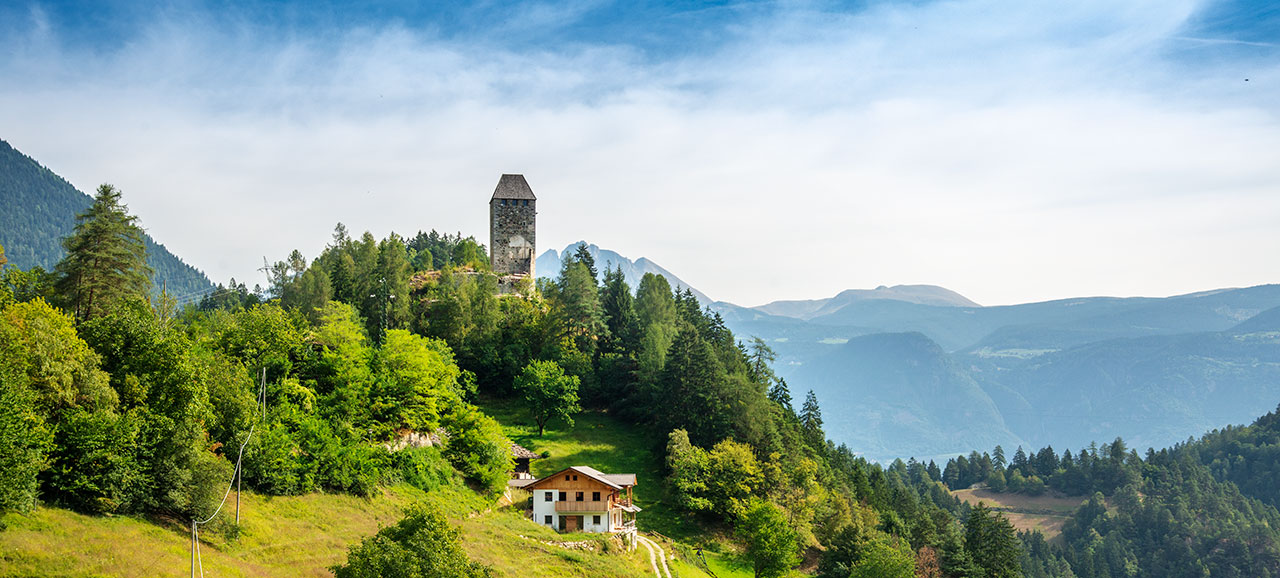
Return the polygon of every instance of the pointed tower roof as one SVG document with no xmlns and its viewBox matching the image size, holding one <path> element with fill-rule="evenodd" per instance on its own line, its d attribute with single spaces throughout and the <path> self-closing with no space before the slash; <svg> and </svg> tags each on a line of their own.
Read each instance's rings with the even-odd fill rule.
<svg viewBox="0 0 1280 578">
<path fill-rule="evenodd" d="M 527 182 L 522 174 L 503 174 L 495 190 L 491 200 L 498 199 L 516 199 L 537 200 Z"/>
</svg>

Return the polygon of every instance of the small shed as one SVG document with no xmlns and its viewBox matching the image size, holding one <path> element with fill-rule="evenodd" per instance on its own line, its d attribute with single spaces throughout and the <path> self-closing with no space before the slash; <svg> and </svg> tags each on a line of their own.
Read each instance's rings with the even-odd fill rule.
<svg viewBox="0 0 1280 578">
<path fill-rule="evenodd" d="M 513 479 L 534 479 L 530 470 L 530 462 L 536 459 L 540 459 L 542 456 L 513 442 L 511 445 L 511 450 L 515 463 L 512 475 Z"/>
</svg>

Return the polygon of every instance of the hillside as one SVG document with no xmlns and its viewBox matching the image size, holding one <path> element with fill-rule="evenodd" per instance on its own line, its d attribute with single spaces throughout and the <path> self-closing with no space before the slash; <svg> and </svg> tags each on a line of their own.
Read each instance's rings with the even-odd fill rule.
<svg viewBox="0 0 1280 578">
<path fill-rule="evenodd" d="M 1010 425 L 1032 444 L 1065 444 L 1077 448 L 1092 441 L 1123 437 L 1137 447 L 1161 447 L 1176 443 L 1197 432 L 1246 421 L 1273 408 L 1280 394 L 1280 325 L 1261 320 L 1228 331 L 1106 340 L 1007 364 L 1005 368 L 974 372 L 977 379 L 990 387 L 1005 388 L 1014 395 L 1001 402 L 1001 411 Z"/>
<path fill-rule="evenodd" d="M 0 209 L 0 242 L 11 265 L 24 269 L 38 266 L 51 271 L 64 254 L 60 240 L 74 230 L 76 215 L 92 204 L 93 199 L 50 170 L 14 148 L 7 142 L 0 140 Z M 172 254 L 161 244 L 146 234 L 147 261 L 154 271 L 153 284 L 157 290 L 165 285 L 171 295 L 188 296 L 212 289 L 213 285 L 203 273 Z M 146 219 L 140 219 L 144 228 Z"/>
<path fill-rule="evenodd" d="M 651 577 L 647 554 L 642 547 L 629 554 L 571 550 L 544 543 L 573 542 L 586 538 L 581 534 L 562 535 L 527 520 L 519 509 L 494 503 L 458 483 L 429 493 L 405 484 L 387 487 L 370 500 L 337 493 L 271 497 L 248 492 L 243 496 L 240 538 L 227 538 L 225 522 L 202 534 L 202 564 L 209 575 L 293 577 L 329 576 L 326 567 L 344 561 L 348 546 L 398 520 L 404 507 L 418 500 L 439 506 L 463 532 L 463 547 L 472 559 L 494 567 L 496 576 L 545 577 L 576 575 Z M 158 575 L 181 575 L 189 570 L 189 531 L 175 520 L 89 516 L 54 507 L 40 507 L 30 515 L 8 515 L 9 529 L 0 532 L 0 577 L 42 575 L 144 577 Z M 590 464 L 605 471 L 637 473 L 636 500 L 645 509 L 637 521 L 642 531 L 674 537 L 699 535 L 702 529 L 662 502 L 661 458 L 636 430 L 601 412 L 582 413 L 575 428 L 552 430 L 536 439 L 519 403 L 506 400 L 482 401 L 485 411 L 502 420 L 504 432 L 527 447 L 552 453 L 550 458 L 533 462 L 536 475 L 544 475 L 569 465 Z M 699 570 L 688 546 L 659 539 L 674 558 L 668 562 L 673 572 L 684 578 L 701 578 L 708 575 Z M 719 578 L 750 576 L 735 557 L 706 552 Z"/>
<path fill-rule="evenodd" d="M 1046 539 L 1051 541 L 1060 536 L 1064 525 L 1085 499 L 1078 497 L 1072 497 L 1055 494 L 1036 496 L 1007 493 L 998 493 L 982 488 L 972 488 L 963 490 L 954 490 L 950 493 L 970 506 L 982 503 L 1006 516 L 1017 530 L 1026 532 L 1037 531 L 1042 533 Z"/>
<path fill-rule="evenodd" d="M 826 430 L 831 437 L 870 457 L 911 456 L 924 460 L 996 445 L 1015 446 L 1022 441 L 1005 424 L 996 404 L 978 384 L 935 343 L 920 333 L 870 334 L 852 339 L 825 356 L 803 366 L 792 375 L 793 387 L 806 387 L 814 390 L 827 416 Z"/>
<path fill-rule="evenodd" d="M 564 536 L 529 522 L 510 507 L 494 507 L 463 486 L 426 493 L 405 484 L 386 488 L 380 495 L 368 500 L 345 495 L 319 494 L 290 497 L 270 497 L 247 493 L 243 496 L 241 534 L 233 539 L 212 530 L 202 533 L 201 559 L 206 575 L 238 577 L 301 577 L 330 576 L 327 567 L 345 561 L 348 546 L 399 520 L 403 508 L 415 501 L 425 501 L 442 508 L 464 533 L 463 545 L 472 559 L 492 566 L 497 576 L 551 577 L 583 574 L 649 578 L 648 562 L 639 552 L 610 554 L 567 549 L 543 543 L 572 541 L 581 537 Z M 9 515 L 9 528 L 0 533 L 0 576 L 102 576 L 139 577 L 184 575 L 190 570 L 190 532 L 174 520 L 151 521 L 132 517 L 92 517 L 57 508 L 42 507 L 29 515 Z"/>
<path fill-rule="evenodd" d="M 1245 420 L 1269 409 L 1276 396 L 1278 347 L 1266 333 L 1280 327 L 1280 285 L 1214 290 L 1164 298 L 1087 297 L 985 308 L 943 287 L 916 285 L 845 291 L 828 299 L 774 302 L 751 309 L 722 301 L 709 304 L 738 337 L 761 337 L 777 354 L 775 369 L 797 394 L 812 389 L 830 410 L 825 424 L 833 439 L 872 459 L 937 456 L 996 444 L 1051 443 L 1076 447 L 1121 436 L 1143 447 L 1168 445 L 1209 429 Z M 662 273 L 679 286 L 679 278 L 643 259 L 633 261 L 613 251 L 587 245 L 597 263 L 621 263 L 633 288 L 645 270 Z M 539 271 L 544 277 L 556 274 L 562 254 L 550 250 L 540 258 Z M 895 333 L 916 333 L 923 341 L 883 336 Z M 959 401 L 964 412 L 952 411 L 938 400 Z M 992 418 L 975 426 L 976 414 Z M 874 355 L 860 352 L 874 343 Z"/>
<path fill-rule="evenodd" d="M 978 385 L 982 397 L 996 404 L 999 426 L 1017 439 L 1032 443 L 1080 446 L 1121 436 L 1143 447 L 1168 445 L 1206 430 L 1247 420 L 1271 408 L 1280 394 L 1278 368 L 1280 346 L 1269 333 L 1280 329 L 1275 309 L 1280 303 L 1280 286 L 1270 285 L 1162 298 L 1088 298 L 998 307 L 948 307 L 889 300 L 863 300 L 811 321 L 768 314 L 758 310 L 720 306 L 727 324 L 739 334 L 761 336 L 779 353 L 777 369 L 795 391 L 814 390 L 824 402 L 859 399 L 884 365 L 894 361 L 859 357 L 844 345 L 885 332 L 916 332 L 939 345 L 935 355 L 949 359 L 950 382 Z M 881 417 L 887 405 L 826 420 L 833 438 L 881 459 L 912 455 L 933 455 L 951 451 L 952 439 L 944 436 L 911 448 L 879 454 L 877 439 L 899 439 L 901 423 Z M 940 378 L 918 368 L 942 366 L 937 361 L 897 374 L 892 381 L 896 407 L 910 409 L 912 427 L 928 431 L 973 431 L 968 418 L 958 413 L 925 411 L 913 402 L 932 390 Z M 918 349 L 881 351 L 901 364 L 917 363 Z M 973 386 L 966 385 L 949 393 L 967 399 Z"/>
</svg>

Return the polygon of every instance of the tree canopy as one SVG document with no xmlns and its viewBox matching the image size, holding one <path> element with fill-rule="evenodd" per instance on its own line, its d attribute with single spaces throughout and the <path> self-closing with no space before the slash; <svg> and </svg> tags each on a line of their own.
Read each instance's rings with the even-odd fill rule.
<svg viewBox="0 0 1280 578">
<path fill-rule="evenodd" d="M 515 391 L 523 396 L 529 410 L 538 426 L 539 436 L 543 434 L 548 421 L 554 418 L 563 420 L 568 426 L 573 427 L 573 414 L 580 411 L 578 390 L 580 382 L 578 376 L 566 375 L 561 367 L 554 361 L 535 360 L 531 362 L 515 380 Z"/>
<path fill-rule="evenodd" d="M 108 183 L 98 187 L 92 206 L 84 212 L 77 215 L 74 233 L 62 241 L 67 254 L 56 268 L 58 275 L 57 288 L 78 322 L 104 315 L 113 306 L 130 296 L 145 296 L 150 288 L 151 269 L 146 263 L 146 252 L 141 229 L 122 203 L 120 191 Z"/>
</svg>

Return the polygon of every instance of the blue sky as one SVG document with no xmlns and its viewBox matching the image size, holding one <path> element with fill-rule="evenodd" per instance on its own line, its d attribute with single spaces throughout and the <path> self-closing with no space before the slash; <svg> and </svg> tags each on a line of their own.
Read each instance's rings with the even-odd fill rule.
<svg viewBox="0 0 1280 578">
<path fill-rule="evenodd" d="M 1266 2 L 1134 1 L 760 2 L 652 3 L 591 1 L 560 3 L 6 2 L 0 9 L 0 136 L 88 191 L 103 181 L 118 185 L 151 234 L 215 279 L 255 280 L 263 255 L 275 261 L 296 247 L 313 258 L 337 222 L 380 235 L 434 228 L 487 237 L 485 202 L 501 172 L 524 172 L 540 199 L 539 250 L 582 239 L 664 265 L 713 297 L 751 306 L 775 299 L 817 298 L 845 289 L 904 283 L 942 284 L 986 305 L 1082 295 L 1161 295 L 1280 280 L 1280 11 Z"/>
</svg>

